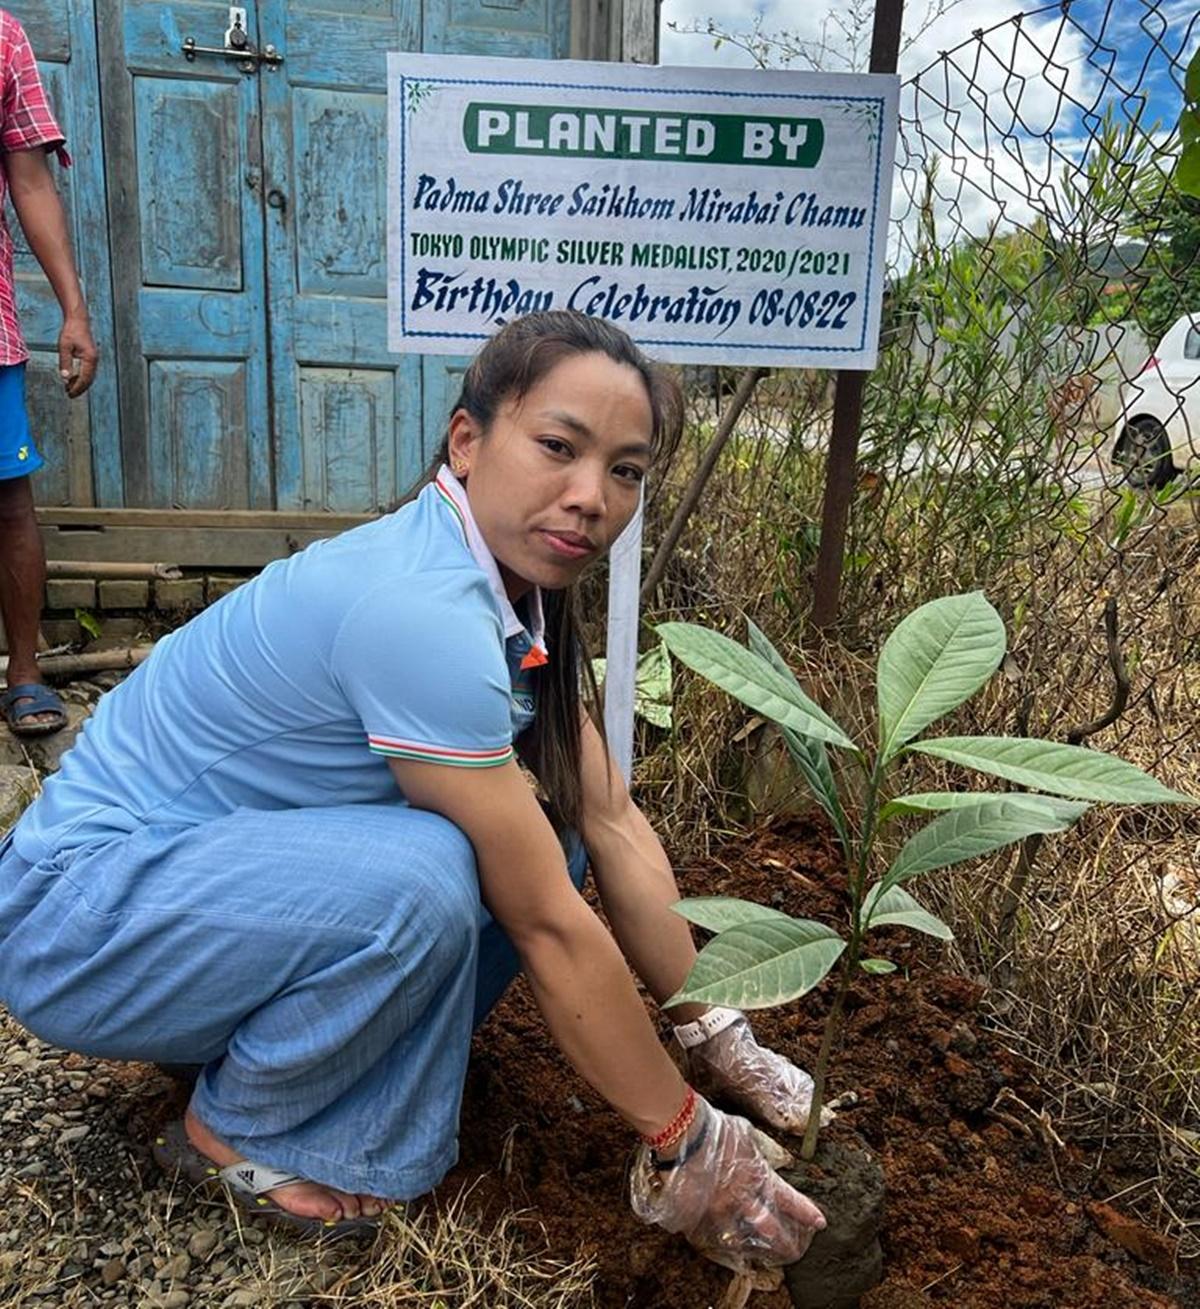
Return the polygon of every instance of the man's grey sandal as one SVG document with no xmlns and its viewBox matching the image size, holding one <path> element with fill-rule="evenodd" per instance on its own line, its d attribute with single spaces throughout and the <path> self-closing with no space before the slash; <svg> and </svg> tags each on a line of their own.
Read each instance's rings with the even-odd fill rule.
<svg viewBox="0 0 1200 1309">
<path fill-rule="evenodd" d="M 306 1217 L 289 1212 L 273 1202 L 264 1193 L 283 1186 L 309 1180 L 296 1175 L 245 1159 L 220 1169 L 188 1141 L 184 1121 L 176 1120 L 165 1127 L 153 1144 L 152 1153 L 156 1162 L 167 1175 L 178 1174 L 199 1187 L 223 1186 L 241 1211 L 329 1239 L 354 1234 L 369 1234 L 377 1230 L 380 1216 L 333 1220 Z"/>
</svg>

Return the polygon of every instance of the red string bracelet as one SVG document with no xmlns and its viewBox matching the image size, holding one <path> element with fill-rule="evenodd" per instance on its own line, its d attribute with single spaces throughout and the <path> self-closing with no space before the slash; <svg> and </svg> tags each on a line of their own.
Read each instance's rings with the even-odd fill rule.
<svg viewBox="0 0 1200 1309">
<path fill-rule="evenodd" d="M 682 1106 L 674 1118 L 658 1133 L 651 1137 L 643 1136 L 642 1140 L 652 1150 L 660 1150 L 674 1143 L 689 1129 L 696 1115 L 698 1103 L 697 1092 L 689 1085 Z"/>
</svg>

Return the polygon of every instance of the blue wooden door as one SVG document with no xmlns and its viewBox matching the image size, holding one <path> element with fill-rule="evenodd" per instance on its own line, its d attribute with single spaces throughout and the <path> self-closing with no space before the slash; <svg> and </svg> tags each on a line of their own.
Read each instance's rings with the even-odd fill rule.
<svg viewBox="0 0 1200 1309">
<path fill-rule="evenodd" d="M 414 481 L 440 440 L 463 360 L 389 355 L 386 343 L 386 51 L 399 49 L 547 57 L 567 54 L 569 0 L 423 0 L 361 0 L 259 0 L 259 36 L 283 54 L 283 64 L 262 70 L 264 182 L 269 202 L 266 218 L 277 506 L 350 512 L 385 508 Z"/>
<path fill-rule="evenodd" d="M 40 74 L 75 163 L 67 171 L 50 161 L 68 218 L 81 282 L 89 304 L 93 332 L 101 353 L 101 369 L 85 400 L 68 401 L 58 375 L 57 340 L 62 318 L 56 301 L 9 205 L 7 218 L 13 237 L 17 303 L 31 357 L 27 371 L 28 404 L 33 434 L 47 461 L 33 482 L 39 504 L 118 505 L 122 502 L 122 476 L 113 341 L 108 244 L 104 212 L 104 181 L 96 49 L 90 0 L 10 0 L 9 9 L 25 28 L 37 57 Z"/>
<path fill-rule="evenodd" d="M 116 308 L 120 325 L 122 428 L 127 504 L 190 508 L 271 508 L 273 499 L 268 393 L 268 358 L 258 69 L 218 55 L 199 53 L 188 59 L 184 43 L 222 48 L 231 6 L 211 0 L 95 0 L 104 74 L 105 126 Z M 247 0 L 249 28 L 253 34 L 254 0 Z"/>
<path fill-rule="evenodd" d="M 75 503 L 208 509 L 306 509 L 351 512 L 385 508 L 415 479 L 441 436 L 464 361 L 389 355 L 386 348 L 386 52 L 391 48 L 555 58 L 567 54 L 570 0 L 243 0 L 244 30 L 251 47 L 273 47 L 281 62 L 241 61 L 222 52 L 232 13 L 228 0 L 31 0 L 24 6 L 46 49 L 48 78 L 68 112 L 81 163 L 69 196 L 77 216 L 77 240 L 95 316 L 108 341 L 105 370 L 92 395 L 90 428 L 49 389 L 37 403 L 62 411 L 50 421 L 64 447 L 54 496 Z M 41 357 L 53 336 L 45 288 L 30 280 L 26 301 Z M 104 113 L 97 112 L 96 65 Z"/>
<path fill-rule="evenodd" d="M 566 58 L 569 51 L 569 0 L 426 0 L 424 50 L 435 53 L 478 55 L 493 54 L 508 57 L 533 58 Z M 425 431 L 432 434 L 434 447 L 444 431 L 451 408 L 460 391 L 462 375 L 470 357 L 430 356 L 423 358 L 423 418 Z"/>
<path fill-rule="evenodd" d="M 417 46 L 420 36 L 420 0 L 259 0 L 260 38 L 283 54 L 283 63 L 261 71 L 268 285 L 269 289 L 276 497 L 278 507 L 349 512 L 386 508 L 418 473 L 421 459 L 420 362 L 388 354 L 386 322 L 386 50 Z"/>
</svg>

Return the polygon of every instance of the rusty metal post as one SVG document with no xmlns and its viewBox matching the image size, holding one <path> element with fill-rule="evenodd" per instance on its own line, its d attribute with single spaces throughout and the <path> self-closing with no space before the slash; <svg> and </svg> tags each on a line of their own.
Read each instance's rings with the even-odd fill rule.
<svg viewBox="0 0 1200 1309">
<path fill-rule="evenodd" d="M 827 460 L 819 550 L 814 581 L 814 598 L 811 619 L 814 627 L 823 628 L 832 624 L 838 616 L 841 580 L 850 505 L 855 485 L 857 453 L 861 425 L 865 372 L 841 370 L 836 378 L 832 432 Z"/>
<path fill-rule="evenodd" d="M 829 627 L 838 616 L 845 543 L 850 506 L 854 491 L 866 372 L 858 370 L 841 370 L 836 377 L 833 423 L 827 462 L 819 552 L 815 572 L 812 623 L 817 628 Z M 894 73 L 897 67 L 904 0 L 876 0 L 869 72 Z"/>
</svg>

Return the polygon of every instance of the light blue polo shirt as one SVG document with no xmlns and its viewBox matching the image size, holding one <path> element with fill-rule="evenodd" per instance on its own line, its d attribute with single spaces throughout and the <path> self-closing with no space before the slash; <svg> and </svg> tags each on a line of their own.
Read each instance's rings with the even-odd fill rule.
<svg viewBox="0 0 1200 1309">
<path fill-rule="evenodd" d="M 444 468 L 416 500 L 387 516 L 281 560 L 159 642 L 151 656 L 102 700 L 75 744 L 15 829 L 14 847 L 28 862 L 150 824 L 195 825 L 242 808 L 273 809 L 403 801 L 386 763 L 389 756 L 471 768 L 498 766 L 512 758 L 515 738 L 534 720 L 531 668 L 545 661 L 541 598 L 536 589 L 523 599 L 524 622 L 507 599 L 496 564 L 479 533 L 461 484 Z"/>
</svg>

